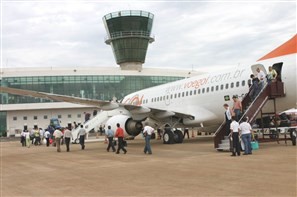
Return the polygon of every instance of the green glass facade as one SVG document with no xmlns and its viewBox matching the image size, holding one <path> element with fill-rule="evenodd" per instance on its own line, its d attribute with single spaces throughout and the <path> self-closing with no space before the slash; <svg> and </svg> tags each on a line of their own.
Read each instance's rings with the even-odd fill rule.
<svg viewBox="0 0 297 197">
<path fill-rule="evenodd" d="M 155 41 L 151 36 L 150 38 L 152 28 L 154 15 L 150 13 L 145 11 L 135 10 L 130 10 L 124 11 L 115 12 L 105 15 L 103 19 L 106 29 L 108 35 L 108 39 L 106 41 L 107 44 L 111 44 L 112 48 L 117 64 L 128 62 L 137 62 L 144 63 L 148 46 L 149 43 Z"/>
<path fill-rule="evenodd" d="M 115 96 L 116 98 L 121 99 L 127 94 L 146 88 L 182 79 L 184 77 L 160 76 L 130 76 L 112 75 L 100 76 L 96 75 L 90 76 L 91 75 L 84 76 L 56 76 L 12 77 L 2 78 L 1 85 L 14 88 L 31 90 L 71 96 L 83 98 L 106 100 L 110 100 Z M 37 98 L 25 97 L 14 95 L 1 94 L 1 104 L 35 103 L 44 102 L 50 102 L 47 100 Z"/>
</svg>

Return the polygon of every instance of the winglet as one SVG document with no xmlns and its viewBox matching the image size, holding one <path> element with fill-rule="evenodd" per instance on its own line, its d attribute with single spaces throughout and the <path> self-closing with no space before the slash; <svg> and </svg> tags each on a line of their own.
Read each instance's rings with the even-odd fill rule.
<svg viewBox="0 0 297 197">
<path fill-rule="evenodd" d="M 280 46 L 275 49 L 258 60 L 257 61 L 273 58 L 277 57 L 291 54 L 296 53 L 297 53 L 297 34 L 294 36 L 289 40 Z"/>
</svg>

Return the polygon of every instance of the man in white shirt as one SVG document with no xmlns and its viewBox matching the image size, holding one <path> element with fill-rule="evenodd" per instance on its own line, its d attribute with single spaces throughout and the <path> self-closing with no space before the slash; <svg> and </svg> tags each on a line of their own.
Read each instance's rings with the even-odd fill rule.
<svg viewBox="0 0 297 197">
<path fill-rule="evenodd" d="M 67 150 L 68 153 L 70 150 L 70 146 L 69 148 L 71 137 L 72 137 L 71 130 L 71 122 L 70 125 L 68 123 L 68 129 L 67 127 L 64 131 L 64 137 Z"/>
<path fill-rule="evenodd" d="M 59 128 L 55 130 L 53 134 L 53 135 L 55 138 L 55 140 L 57 148 L 57 152 L 61 152 L 60 144 L 62 136 L 63 136 L 63 133 L 61 132 L 61 128 Z"/>
<path fill-rule="evenodd" d="M 236 117 L 234 116 L 232 116 L 232 123 L 230 125 L 231 134 L 232 138 L 231 139 L 233 146 L 232 151 L 232 155 L 230 156 L 236 156 L 236 152 L 239 157 L 240 155 L 240 151 L 239 134 L 239 124 L 236 120 Z"/>
<path fill-rule="evenodd" d="M 244 116 L 243 121 L 240 125 L 239 128 L 241 132 L 241 137 L 244 143 L 245 151 L 244 149 L 245 153 L 242 155 L 245 155 L 252 154 L 251 141 L 251 134 L 252 130 L 251 125 L 247 122 L 247 118 L 245 117 Z"/>
<path fill-rule="evenodd" d="M 146 122 L 145 125 L 143 132 L 143 134 L 145 138 L 145 142 L 144 153 L 146 154 L 148 151 L 148 154 L 152 154 L 150 143 L 151 136 L 154 131 L 154 129 L 148 125 L 148 122 Z"/>
<path fill-rule="evenodd" d="M 263 86 L 264 88 L 264 83 L 266 78 L 266 74 L 261 70 L 259 69 L 261 68 L 257 68 L 256 71 L 258 72 L 257 76 L 259 80 L 259 90 L 262 90 Z"/>
<path fill-rule="evenodd" d="M 85 144 L 84 146 L 85 140 L 86 130 L 84 129 L 82 124 L 79 126 L 81 127 L 78 133 L 79 139 L 81 145 L 81 149 L 84 150 L 85 148 Z"/>
<path fill-rule="evenodd" d="M 44 136 L 46 140 L 46 146 L 48 147 L 50 143 L 49 141 L 50 139 L 50 133 L 47 129 L 44 134 Z"/>
</svg>

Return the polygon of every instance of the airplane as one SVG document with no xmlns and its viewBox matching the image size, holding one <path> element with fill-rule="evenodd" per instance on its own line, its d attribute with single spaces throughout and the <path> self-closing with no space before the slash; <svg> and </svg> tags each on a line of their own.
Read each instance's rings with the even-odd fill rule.
<svg viewBox="0 0 297 197">
<path fill-rule="evenodd" d="M 125 132 L 125 136 L 131 136 L 135 137 L 141 133 L 143 126 L 143 122 L 148 121 L 153 127 L 161 128 L 165 130 L 163 134 L 163 141 L 165 144 L 180 143 L 183 141 L 183 133 L 179 130 L 174 130 L 174 128 L 181 128 L 198 127 L 204 131 L 211 132 L 215 132 L 224 119 L 224 111 L 223 104 L 230 102 L 231 95 L 238 95 L 242 98 L 249 92 L 250 74 L 257 76 L 256 68 L 259 68 L 266 73 L 266 67 L 271 66 L 277 71 L 280 78 L 285 85 L 285 97 L 278 98 L 277 111 L 283 111 L 297 106 L 296 99 L 296 53 L 297 33 L 289 40 L 271 52 L 259 59 L 256 63 L 219 72 L 203 74 L 169 83 L 141 90 L 130 94 L 124 97 L 120 102 L 86 99 L 75 97 L 27 90 L 2 87 L 0 92 L 25 96 L 28 96 L 73 103 L 97 107 L 104 111 L 111 111 L 113 115 L 106 121 L 105 125 L 110 125 L 114 130 L 118 122 L 122 126 Z"/>
</svg>

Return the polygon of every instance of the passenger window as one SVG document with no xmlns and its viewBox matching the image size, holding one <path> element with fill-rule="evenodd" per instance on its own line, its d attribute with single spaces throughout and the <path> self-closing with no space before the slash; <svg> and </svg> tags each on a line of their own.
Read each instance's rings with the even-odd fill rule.
<svg viewBox="0 0 297 197">
<path fill-rule="evenodd" d="M 173 95 L 171 93 L 170 98 L 173 99 Z"/>
<path fill-rule="evenodd" d="M 206 92 L 209 92 L 209 87 L 207 87 Z"/>
<path fill-rule="evenodd" d="M 198 94 L 202 93 L 201 92 L 200 88 L 198 91 Z"/>
<path fill-rule="evenodd" d="M 214 91 L 214 87 L 212 85 L 211 89 L 212 93 Z"/>
<path fill-rule="evenodd" d="M 167 101 L 169 99 L 169 95 L 167 95 L 166 99 L 167 97 Z"/>
<path fill-rule="evenodd" d="M 182 97 L 184 97 L 184 92 L 182 92 Z"/>
<path fill-rule="evenodd" d="M 162 97 L 160 97 L 160 101 L 162 101 Z"/>
<path fill-rule="evenodd" d="M 219 86 L 217 84 L 216 89 L 217 92 L 219 90 Z"/>
<path fill-rule="evenodd" d="M 157 102 L 159 102 L 159 97 L 157 97 Z"/>
<path fill-rule="evenodd" d="M 163 100 L 165 100 L 165 96 L 163 96 Z M 167 98 L 168 100 L 168 95 Z"/>
<path fill-rule="evenodd" d="M 188 96 L 188 90 L 186 93 L 186 96 Z"/>
<path fill-rule="evenodd" d="M 220 89 L 223 90 L 224 89 L 224 85 L 222 84 Z"/>
<path fill-rule="evenodd" d="M 180 98 L 181 94 L 182 93 L 178 93 L 178 98 Z"/>
<path fill-rule="evenodd" d="M 202 91 L 202 93 L 205 93 L 205 88 L 203 88 Z"/>
<path fill-rule="evenodd" d="M 152 97 L 151 102 L 153 102 L 153 98 Z"/>
<path fill-rule="evenodd" d="M 177 98 L 177 94 L 175 92 L 174 98 Z"/>
<path fill-rule="evenodd" d="M 242 86 L 245 86 L 245 80 L 242 81 Z"/>
<path fill-rule="evenodd" d="M 198 94 L 197 93 L 196 89 L 195 91 L 194 89 L 194 95 Z"/>
<path fill-rule="evenodd" d="M 225 84 L 225 89 L 228 89 L 229 88 L 229 84 Z"/>
<path fill-rule="evenodd" d="M 190 97 L 192 95 L 192 91 L 190 91 Z"/>
<path fill-rule="evenodd" d="M 236 87 L 239 87 L 240 82 L 238 82 L 240 81 L 236 82 Z"/>
<path fill-rule="evenodd" d="M 232 81 L 231 86 L 232 89 L 234 87 L 234 83 Z"/>
</svg>

